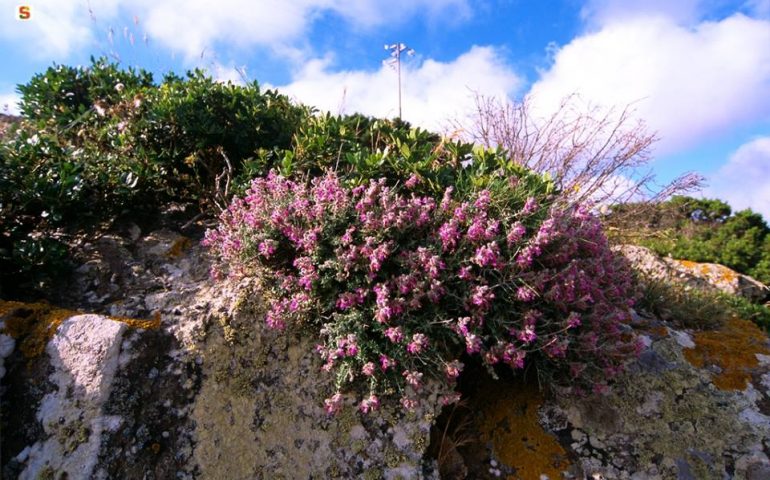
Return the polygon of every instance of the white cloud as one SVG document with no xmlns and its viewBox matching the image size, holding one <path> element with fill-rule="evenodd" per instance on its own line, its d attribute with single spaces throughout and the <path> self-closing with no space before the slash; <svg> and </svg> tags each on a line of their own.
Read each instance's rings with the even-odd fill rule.
<svg viewBox="0 0 770 480">
<path fill-rule="evenodd" d="M 137 36 L 147 33 L 152 41 L 183 54 L 189 61 L 199 56 L 205 51 L 223 45 L 239 48 L 265 46 L 280 52 L 285 51 L 292 43 L 301 42 L 314 21 L 326 14 L 338 15 L 355 29 L 371 29 L 387 24 L 399 23 L 416 16 L 423 16 L 429 19 L 448 19 L 469 18 L 471 11 L 467 0 L 309 0 L 221 0 L 214 2 L 207 0 L 82 0 L 38 0 L 32 3 L 32 19 L 28 21 L 16 21 L 13 15 L 0 15 L 0 38 L 8 39 L 38 58 L 63 60 L 74 52 L 94 44 L 105 43 L 107 29 L 111 28 L 117 33 L 124 28 L 127 19 L 135 17 L 138 21 Z"/>
<path fill-rule="evenodd" d="M 0 113 L 5 114 L 15 115 L 19 115 L 20 111 L 18 105 L 20 98 L 19 94 L 13 93 L 0 93 Z"/>
<path fill-rule="evenodd" d="M 770 136 L 755 139 L 741 146 L 731 155 L 727 163 L 709 179 L 711 185 L 703 191 L 705 196 L 719 198 L 725 200 L 736 210 L 749 208 L 762 214 L 766 220 L 770 221 Z"/>
<path fill-rule="evenodd" d="M 445 63 L 427 59 L 418 67 L 411 67 L 408 62 L 402 66 L 402 94 L 403 118 L 416 125 L 439 131 L 447 119 L 466 114 L 473 105 L 473 91 L 483 92 L 487 95 L 500 97 L 514 94 L 521 84 L 521 80 L 492 47 L 473 46 L 469 51 L 450 62 Z M 333 113 L 352 113 L 357 112 L 380 117 L 395 117 L 398 113 L 397 74 L 390 67 L 384 66 L 376 71 L 348 71 L 334 72 L 330 70 L 331 59 L 310 61 L 295 77 L 291 83 L 277 88 L 302 102 Z"/>
<path fill-rule="evenodd" d="M 101 12 L 107 16 L 116 15 L 117 0 L 91 0 L 88 4 L 84 1 L 38 0 L 31 3 L 31 19 L 24 21 L 16 20 L 14 15 L 6 14 L 11 6 L 22 2 L 13 2 L 3 7 L 3 15 L 0 15 L 0 37 L 15 43 L 18 47 L 36 58 L 46 60 L 64 58 L 72 52 L 89 44 L 93 39 L 93 20 L 89 13 L 89 4 L 93 10 Z"/>
<path fill-rule="evenodd" d="M 767 118 L 770 111 L 770 47 L 770 21 L 757 20 L 738 14 L 717 22 L 703 22 L 692 28 L 682 27 L 666 16 L 644 16 L 612 22 L 595 32 L 576 38 L 556 52 L 553 64 L 532 87 L 530 93 L 536 106 L 545 111 L 552 111 L 564 96 L 577 92 L 586 101 L 603 106 L 623 106 L 633 103 L 637 113 L 662 138 L 655 151 L 661 155 L 680 151 L 704 139 L 739 126 Z"/>
<path fill-rule="evenodd" d="M 243 48 L 254 46 L 265 46 L 279 52 L 291 43 L 300 41 L 313 22 L 323 14 L 337 14 L 354 28 L 370 29 L 386 24 L 398 23 L 418 15 L 450 15 L 464 17 L 471 15 L 467 0 L 399 0 L 387 2 L 380 0 L 261 0 L 257 2 L 250 0 L 221 0 L 213 4 L 208 0 L 167 0 L 162 2 L 144 0 L 134 6 L 144 27 L 153 39 L 175 51 L 181 52 L 189 59 L 200 55 L 206 49 L 221 44 Z"/>
</svg>

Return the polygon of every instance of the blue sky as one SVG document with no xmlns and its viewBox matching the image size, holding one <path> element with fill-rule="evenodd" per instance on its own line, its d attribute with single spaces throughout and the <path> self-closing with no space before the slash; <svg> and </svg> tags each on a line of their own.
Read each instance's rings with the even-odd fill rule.
<svg viewBox="0 0 770 480">
<path fill-rule="evenodd" d="M 89 56 L 107 55 L 126 66 L 139 66 L 160 75 L 202 66 L 217 78 L 239 82 L 244 78 L 277 88 L 300 101 L 334 113 L 362 112 L 383 117 L 397 114 L 396 75 L 384 64 L 386 43 L 405 42 L 417 52 L 404 63 L 404 119 L 440 131 L 473 109 L 473 91 L 516 100 L 527 98 L 545 116 L 567 95 L 578 94 L 583 102 L 615 110 L 633 103 L 634 113 L 661 139 L 655 144 L 653 168 L 663 182 L 689 170 L 706 175 L 709 185 L 703 194 L 727 199 L 737 208 L 750 207 L 770 218 L 770 0 L 645 0 L 569 0 L 535 1 L 513 0 L 218 0 L 0 0 L 0 111 L 6 103 L 12 111 L 16 100 L 15 86 L 54 63 L 87 65 Z M 16 20 L 17 6 L 27 3 L 33 12 L 29 21 Z"/>
</svg>

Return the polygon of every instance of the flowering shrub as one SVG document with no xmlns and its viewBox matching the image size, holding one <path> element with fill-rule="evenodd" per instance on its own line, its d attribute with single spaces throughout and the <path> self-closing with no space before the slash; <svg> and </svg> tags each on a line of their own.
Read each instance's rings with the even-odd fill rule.
<svg viewBox="0 0 770 480">
<path fill-rule="evenodd" d="M 337 393 L 324 401 L 328 413 L 341 409 L 341 391 L 355 382 L 365 382 L 369 390 L 358 406 L 365 413 L 379 406 L 381 395 L 399 396 L 405 409 L 414 408 L 428 376 L 452 386 L 463 369 L 462 355 L 477 356 L 488 365 L 504 364 L 517 371 L 532 361 L 540 368 L 555 367 L 578 385 L 589 385 L 601 391 L 639 346 L 621 331 L 621 323 L 627 320 L 632 288 L 630 272 L 611 254 L 598 221 L 582 208 L 543 211 L 545 198 L 533 195 L 518 203 L 503 200 L 519 197 L 481 191 L 467 200 L 454 198 L 451 186 L 440 201 L 408 192 L 420 179 L 414 177 L 399 191 L 378 180 L 347 189 L 333 172 L 305 184 L 270 172 L 267 178 L 256 178 L 243 198 L 236 198 L 220 219 L 220 227 L 208 231 L 204 241 L 220 259 L 213 275 L 257 276 L 269 305 L 264 319 L 270 328 L 281 329 L 292 323 L 316 327 L 321 340 L 316 348 L 325 371 L 335 375 Z M 505 184 L 510 192 L 522 187 L 515 180 Z"/>
</svg>

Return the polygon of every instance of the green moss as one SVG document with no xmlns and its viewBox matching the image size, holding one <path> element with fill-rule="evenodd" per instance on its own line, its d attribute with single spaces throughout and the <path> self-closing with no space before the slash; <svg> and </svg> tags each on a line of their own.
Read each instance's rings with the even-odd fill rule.
<svg viewBox="0 0 770 480">
<path fill-rule="evenodd" d="M 55 471 L 51 466 L 47 465 L 39 471 L 36 477 L 36 480 L 54 480 L 55 476 Z"/>
<path fill-rule="evenodd" d="M 367 469 L 363 476 L 364 480 L 378 480 L 382 478 L 383 478 L 383 472 L 381 469 L 377 468 L 371 468 Z"/>
</svg>

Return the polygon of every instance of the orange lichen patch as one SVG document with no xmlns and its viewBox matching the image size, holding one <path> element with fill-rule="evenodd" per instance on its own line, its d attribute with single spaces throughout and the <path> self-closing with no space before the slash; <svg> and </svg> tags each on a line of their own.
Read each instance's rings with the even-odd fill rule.
<svg viewBox="0 0 770 480">
<path fill-rule="evenodd" d="M 60 324 L 66 319 L 84 313 L 78 311 L 63 309 L 44 303 L 29 303 L 0 300 L 0 317 L 4 317 L 5 323 L 3 331 L 20 342 L 19 349 L 26 358 L 33 358 L 38 356 L 43 352 L 48 341 L 52 338 Z M 149 320 L 133 319 L 118 317 L 107 317 L 113 320 L 122 322 L 133 328 L 153 329 L 159 327 L 161 320 L 158 312 L 154 318 Z"/>
<path fill-rule="evenodd" d="M 676 260 L 676 262 L 686 269 L 693 272 L 696 276 L 708 278 L 721 283 L 733 283 L 738 281 L 738 274 L 733 270 L 722 265 L 714 264 L 707 264 L 699 263 L 687 260 Z"/>
<path fill-rule="evenodd" d="M 482 442 L 491 442 L 496 456 L 501 462 L 516 470 L 515 475 L 509 476 L 509 480 L 539 480 L 543 474 L 553 479 L 562 478 L 561 472 L 568 469 L 570 465 L 565 451 L 554 436 L 545 431 L 538 422 L 538 408 L 543 404 L 543 397 L 535 385 L 518 384 L 514 385 L 491 382 L 489 387 L 480 389 L 475 406 L 478 413 L 480 434 Z"/>
<path fill-rule="evenodd" d="M 19 348 L 22 354 L 28 358 L 36 357 L 43 352 L 48 341 L 52 338 L 58 326 L 66 319 L 81 312 L 57 308 L 44 303 L 27 303 L 8 301 L 0 301 L 0 316 L 6 316 L 4 331 L 13 338 L 20 340 Z"/>
<path fill-rule="evenodd" d="M 669 331 L 667 330 L 669 329 L 664 326 L 660 325 L 661 326 L 652 327 L 647 331 L 656 338 L 664 338 L 669 336 Z"/>
<path fill-rule="evenodd" d="M 152 319 L 135 319 L 124 317 L 107 317 L 113 320 L 118 321 L 127 324 L 129 327 L 139 329 L 156 329 L 160 327 L 161 323 L 161 316 L 160 312 L 156 312 Z"/>
<path fill-rule="evenodd" d="M 186 237 L 182 236 L 175 240 L 167 252 L 167 256 L 171 258 L 177 258 L 182 256 L 186 250 L 192 246 L 192 240 Z"/>
<path fill-rule="evenodd" d="M 731 319 L 720 330 L 695 333 L 694 338 L 695 348 L 683 350 L 685 358 L 693 365 L 699 368 L 709 365 L 717 365 L 722 372 L 713 377 L 713 382 L 716 387 L 722 390 L 743 390 L 747 387 L 752 375 L 752 370 L 758 366 L 758 360 L 756 354 L 770 354 L 767 344 L 768 338 L 764 332 L 752 322 L 739 319 Z"/>
</svg>

